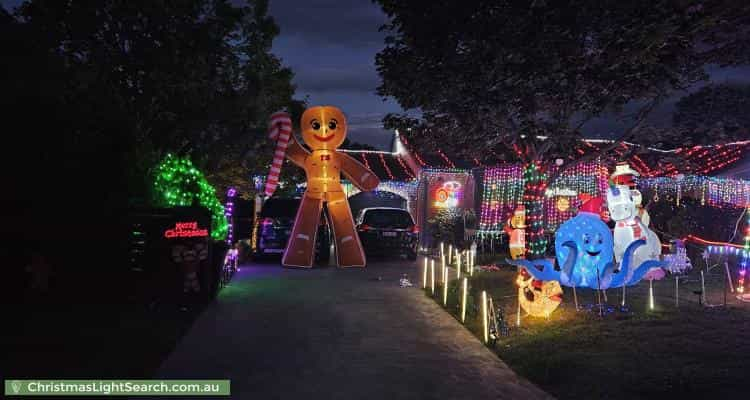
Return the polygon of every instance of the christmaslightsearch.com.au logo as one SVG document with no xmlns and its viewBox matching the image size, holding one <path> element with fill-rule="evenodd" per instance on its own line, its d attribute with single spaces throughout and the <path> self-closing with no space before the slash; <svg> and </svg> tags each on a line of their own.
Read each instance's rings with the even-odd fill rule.
<svg viewBox="0 0 750 400">
<path fill-rule="evenodd" d="M 181 396 L 230 396 L 230 380 L 224 380 L 5 380 L 5 396 L 64 396 L 69 395 L 82 396 L 116 396 L 120 395 L 137 396 L 157 395 L 162 396 L 166 395 Z"/>
</svg>

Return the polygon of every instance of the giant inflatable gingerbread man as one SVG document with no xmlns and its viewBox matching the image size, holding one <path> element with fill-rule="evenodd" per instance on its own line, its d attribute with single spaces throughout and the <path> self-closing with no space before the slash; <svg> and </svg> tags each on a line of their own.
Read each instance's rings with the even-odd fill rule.
<svg viewBox="0 0 750 400">
<path fill-rule="evenodd" d="M 354 225 L 353 219 L 346 196 L 341 185 L 340 178 L 342 173 L 360 190 L 367 191 L 375 189 L 380 182 L 375 174 L 350 156 L 335 150 L 345 141 L 347 130 L 346 118 L 339 108 L 329 106 L 320 106 L 307 109 L 301 117 L 300 127 L 304 141 L 313 152 L 308 151 L 291 136 L 286 155 L 293 163 L 305 170 L 307 179 L 307 188 L 303 196 L 289 241 L 282 259 L 282 265 L 308 268 L 313 265 L 316 236 L 324 201 L 326 203 L 330 219 L 336 252 L 337 265 L 345 267 L 364 267 L 366 263 L 365 255 Z"/>
</svg>

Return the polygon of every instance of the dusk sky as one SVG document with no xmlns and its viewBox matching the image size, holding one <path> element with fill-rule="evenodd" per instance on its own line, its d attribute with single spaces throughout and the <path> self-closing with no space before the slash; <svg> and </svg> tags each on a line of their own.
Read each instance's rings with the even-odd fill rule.
<svg viewBox="0 0 750 400">
<path fill-rule="evenodd" d="M 400 108 L 393 99 L 385 101 L 374 93 L 380 79 L 375 69 L 374 60 L 376 53 L 382 49 L 384 34 L 377 30 L 387 20 L 380 8 L 370 0 L 270 0 L 270 13 L 275 19 L 281 31 L 274 44 L 273 51 L 296 74 L 294 82 L 297 86 L 297 98 L 306 99 L 310 105 L 334 105 L 340 107 L 348 117 L 350 125 L 350 138 L 354 141 L 370 144 L 385 150 L 392 140 L 392 133 L 383 129 L 381 122 L 384 115 L 390 112 L 399 112 Z M 604 116 L 589 123 L 583 130 L 588 137 L 607 137 L 624 126 L 610 116 Z M 723 69 L 715 68 L 710 70 L 711 80 L 715 82 L 750 83 L 750 68 L 735 68 Z M 654 111 L 650 119 L 651 123 L 662 126 L 670 124 L 674 102 L 685 93 L 677 93 L 666 104 Z M 21 0 L 0 0 L 8 9 L 20 4 Z"/>
<path fill-rule="evenodd" d="M 334 105 L 340 107 L 348 117 L 350 128 L 350 136 L 352 140 L 383 148 L 391 143 L 392 133 L 382 129 L 381 120 L 386 113 L 399 111 L 400 107 L 392 100 L 384 102 L 375 92 L 380 80 L 374 65 L 375 54 L 384 47 L 384 34 L 378 31 L 379 27 L 387 21 L 379 7 L 370 0 L 270 0 L 270 11 L 282 31 L 274 44 L 273 51 L 296 73 L 297 98 L 308 96 L 309 105 Z"/>
</svg>

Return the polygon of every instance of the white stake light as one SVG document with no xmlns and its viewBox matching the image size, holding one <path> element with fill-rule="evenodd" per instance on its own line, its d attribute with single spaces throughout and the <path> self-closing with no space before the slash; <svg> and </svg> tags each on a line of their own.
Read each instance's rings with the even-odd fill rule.
<svg viewBox="0 0 750 400">
<path fill-rule="evenodd" d="M 435 290 L 435 261 L 433 258 L 431 261 L 431 292 L 434 296 Z"/>
<path fill-rule="evenodd" d="M 441 255 L 441 268 L 444 269 L 446 268 L 446 264 L 444 255 Z M 445 278 L 445 275 L 444 276 Z"/>
<path fill-rule="evenodd" d="M 457 273 L 457 279 L 459 279 L 460 281 L 461 275 L 461 268 L 458 268 L 456 269 Z"/>
<path fill-rule="evenodd" d="M 426 289 L 427 283 L 427 275 L 428 265 L 428 261 L 427 257 L 424 257 L 423 279 L 423 289 Z"/>
<path fill-rule="evenodd" d="M 448 247 L 448 254 L 447 252 L 448 257 L 447 262 L 450 264 L 452 264 L 452 244 L 449 244 Z"/>
<path fill-rule="evenodd" d="M 470 269 L 473 273 L 473 271 L 475 264 L 475 256 L 474 251 L 470 250 L 468 250 L 468 260 L 470 267 Z"/>
<path fill-rule="evenodd" d="M 467 291 L 468 287 L 468 281 L 466 277 L 463 279 L 462 286 L 462 300 L 461 315 L 461 319 L 462 323 L 465 322 L 466 308 Z"/>
<path fill-rule="evenodd" d="M 518 300 L 517 317 L 516 322 L 516 326 L 519 327 L 521 326 L 521 308 L 520 297 L 519 295 Z M 574 289 L 575 291 L 575 286 Z"/>
<path fill-rule="evenodd" d="M 444 306 L 447 306 L 448 281 L 446 278 L 443 282 L 443 302 Z M 447 278 L 448 276 L 448 268 L 444 266 L 443 271 L 443 276 Z"/>
<path fill-rule="evenodd" d="M 653 285 L 653 279 L 649 280 L 649 309 L 652 310 L 654 309 L 654 304 Z"/>
<path fill-rule="evenodd" d="M 482 291 L 482 310 L 483 326 L 483 330 L 484 342 L 488 344 L 488 330 L 487 307 L 487 298 L 486 291 Z"/>
<path fill-rule="evenodd" d="M 461 262 L 460 252 L 459 254 L 457 250 L 456 252 L 456 267 L 459 271 L 462 267 Z"/>
</svg>

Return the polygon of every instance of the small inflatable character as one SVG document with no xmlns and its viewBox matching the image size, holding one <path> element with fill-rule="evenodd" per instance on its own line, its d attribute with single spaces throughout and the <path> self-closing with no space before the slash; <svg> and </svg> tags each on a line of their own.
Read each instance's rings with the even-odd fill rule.
<svg viewBox="0 0 750 400">
<path fill-rule="evenodd" d="M 287 150 L 286 157 L 298 166 L 304 169 L 307 177 L 307 188 L 303 196 L 287 246 L 282 259 L 282 265 L 308 268 L 313 266 L 316 236 L 324 201 L 326 203 L 331 222 L 336 254 L 337 265 L 344 267 L 364 267 L 366 263 L 365 255 L 357 233 L 347 199 L 340 181 L 342 172 L 359 190 L 366 191 L 375 189 L 380 182 L 375 174 L 350 156 L 335 150 L 345 141 L 347 130 L 346 118 L 340 109 L 330 106 L 318 106 L 307 109 L 302 115 L 300 125 L 304 141 L 312 151 L 308 151 L 291 136 Z"/>
<path fill-rule="evenodd" d="M 531 276 L 525 268 L 521 268 L 518 276 L 516 280 L 518 287 L 519 304 L 529 315 L 537 317 L 547 317 L 559 306 L 562 301 L 563 290 L 558 281 L 543 281 L 535 279 Z"/>
<path fill-rule="evenodd" d="M 519 259 L 524 257 L 525 253 L 525 207 L 521 205 L 516 208 L 512 217 L 507 222 L 504 228 L 509 237 L 509 252 L 512 260 Z"/>
<path fill-rule="evenodd" d="M 644 240 L 646 244 L 635 250 L 632 258 L 633 265 L 640 265 L 648 260 L 659 260 L 661 252 L 661 243 L 657 235 L 646 227 L 637 217 L 637 210 L 631 192 L 627 186 L 618 185 L 610 187 L 607 191 L 607 204 L 612 219 L 616 221 L 614 232 L 614 252 L 615 260 L 619 263 L 623 263 L 625 250 L 635 241 Z"/>
<path fill-rule="evenodd" d="M 620 162 L 615 166 L 615 170 L 610 177 L 610 183 L 613 185 L 619 185 L 626 186 L 630 189 L 636 208 L 636 215 L 647 228 L 650 222 L 650 216 L 642 204 L 642 195 L 636 187 L 635 178 L 639 176 L 639 173 L 631 168 L 627 162 Z"/>
<path fill-rule="evenodd" d="M 534 279 L 545 281 L 554 280 L 565 286 L 604 289 L 626 285 L 635 285 L 650 269 L 660 267 L 664 264 L 658 260 L 651 259 L 638 263 L 632 262 L 635 252 L 646 245 L 646 239 L 636 239 L 623 250 L 621 268 L 617 269 L 613 259 L 613 236 L 606 224 L 600 219 L 600 211 L 603 200 L 596 196 L 580 206 L 578 215 L 564 222 L 555 233 L 555 249 L 558 269 L 551 260 L 544 259 L 532 260 L 508 260 L 509 264 L 524 267 Z M 618 218 L 619 214 L 610 208 L 614 218 Z"/>
</svg>

